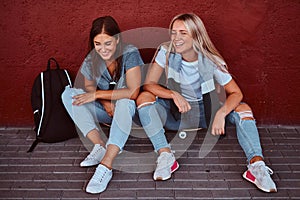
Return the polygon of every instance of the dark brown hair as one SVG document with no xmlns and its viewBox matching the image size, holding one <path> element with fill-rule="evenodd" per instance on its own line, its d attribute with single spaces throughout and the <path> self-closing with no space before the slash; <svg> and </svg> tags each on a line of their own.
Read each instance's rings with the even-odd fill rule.
<svg viewBox="0 0 300 200">
<path fill-rule="evenodd" d="M 123 56 L 122 57 L 123 50 L 121 32 L 119 27 L 117 23 L 113 17 L 109 16 L 105 16 L 97 18 L 93 21 L 89 39 L 90 50 L 92 51 L 92 59 L 93 63 L 92 63 L 94 74 L 94 76 L 98 76 L 100 75 L 96 73 L 99 71 L 95 69 L 100 66 L 99 65 L 102 60 L 103 61 L 101 57 L 94 50 L 95 46 L 94 45 L 94 38 L 99 34 L 103 33 L 108 35 L 114 37 L 119 40 L 114 57 L 117 63 L 116 72 L 115 71 L 114 81 L 118 81 L 121 75 L 122 66 L 122 62 Z"/>
</svg>

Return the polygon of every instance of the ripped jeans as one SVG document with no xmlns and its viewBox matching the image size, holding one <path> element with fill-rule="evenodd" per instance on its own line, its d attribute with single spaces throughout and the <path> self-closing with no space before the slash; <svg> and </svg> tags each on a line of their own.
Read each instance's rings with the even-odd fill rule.
<svg viewBox="0 0 300 200">
<path fill-rule="evenodd" d="M 195 128 L 193 127 L 187 127 L 186 123 L 182 123 L 180 118 L 176 120 L 170 110 L 170 105 L 168 104 L 168 100 L 158 98 L 153 104 L 141 107 L 138 109 L 140 120 L 147 135 L 151 141 L 154 147 L 154 150 L 157 151 L 162 148 L 171 148 L 166 138 L 165 133 L 165 128 L 172 130 L 180 130 L 186 128 Z M 248 162 L 255 156 L 259 156 L 263 157 L 260 142 L 259 136 L 255 120 L 242 120 L 243 116 L 235 111 L 233 111 L 226 117 L 226 121 L 231 123 L 236 126 L 237 136 L 239 143 L 244 151 L 246 155 Z M 204 113 L 200 104 L 200 113 L 197 109 L 198 116 L 194 118 L 200 119 L 200 122 L 192 122 L 192 124 L 199 123 L 199 127 L 206 128 Z M 194 119 L 189 121 L 195 121 Z"/>
<path fill-rule="evenodd" d="M 72 105 L 73 100 L 72 97 L 79 94 L 85 93 L 85 91 L 81 89 L 71 88 L 67 86 L 64 91 L 62 95 L 62 100 L 65 107 L 71 117 L 76 125 L 83 134 L 86 137 L 89 132 L 95 129 L 99 131 L 99 123 L 106 123 L 111 124 L 109 138 L 106 145 L 113 144 L 117 146 L 122 150 L 129 136 L 131 129 L 132 124 L 132 120 L 136 113 L 136 108 L 135 101 L 128 99 L 123 99 L 117 100 L 115 106 L 114 117 L 112 118 L 108 115 L 103 106 L 97 101 L 79 106 Z"/>
<path fill-rule="evenodd" d="M 244 112 L 240 112 L 232 111 L 226 118 L 226 122 L 230 122 L 236 126 L 237 137 L 238 141 L 244 152 L 247 158 L 248 163 L 255 156 L 259 156 L 263 158 L 262 150 L 260 142 L 259 134 L 256 126 L 256 122 L 254 119 L 252 120 L 243 120 L 243 113 L 246 113 Z M 253 118 L 252 112 L 251 113 L 251 117 Z"/>
</svg>

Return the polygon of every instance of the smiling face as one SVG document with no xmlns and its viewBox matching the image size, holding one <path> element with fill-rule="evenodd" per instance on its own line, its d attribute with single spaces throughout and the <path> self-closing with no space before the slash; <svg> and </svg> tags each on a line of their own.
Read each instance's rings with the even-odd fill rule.
<svg viewBox="0 0 300 200">
<path fill-rule="evenodd" d="M 93 40 L 95 49 L 98 54 L 100 55 L 103 60 L 108 61 L 113 61 L 114 59 L 114 55 L 116 51 L 117 45 L 119 41 L 114 37 L 108 35 L 104 33 L 99 33 L 101 34 L 96 35 Z"/>
<path fill-rule="evenodd" d="M 176 52 L 182 55 L 183 59 L 187 60 L 188 61 L 195 61 L 193 60 L 197 59 L 197 53 L 194 51 L 193 46 L 193 39 L 191 35 L 188 31 L 183 21 L 179 20 L 176 20 L 173 24 L 171 30 L 171 40 L 173 41 L 173 45 L 175 49 Z"/>
</svg>

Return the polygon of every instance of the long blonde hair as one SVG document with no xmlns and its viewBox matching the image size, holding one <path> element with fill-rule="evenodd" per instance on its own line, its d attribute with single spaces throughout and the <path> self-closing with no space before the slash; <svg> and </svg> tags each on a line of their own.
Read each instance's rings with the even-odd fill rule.
<svg viewBox="0 0 300 200">
<path fill-rule="evenodd" d="M 225 61 L 212 42 L 201 19 L 196 15 L 192 13 L 186 13 L 184 14 L 180 14 L 174 17 L 171 22 L 169 28 L 170 32 L 172 30 L 174 22 L 178 20 L 182 21 L 191 35 L 193 39 L 193 46 L 194 50 L 198 53 L 200 52 L 202 53 L 209 59 L 214 63 L 223 71 L 223 70 L 227 71 L 227 65 L 225 69 L 224 70 L 224 65 Z"/>
</svg>

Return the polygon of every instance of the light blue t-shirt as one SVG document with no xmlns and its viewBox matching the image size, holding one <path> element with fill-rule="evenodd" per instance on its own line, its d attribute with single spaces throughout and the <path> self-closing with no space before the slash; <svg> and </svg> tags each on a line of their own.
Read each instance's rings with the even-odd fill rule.
<svg viewBox="0 0 300 200">
<path fill-rule="evenodd" d="M 113 80 L 113 79 L 109 73 L 107 68 L 105 64 L 98 54 L 93 49 L 87 56 L 81 66 L 80 70 L 86 79 L 91 80 L 95 80 L 97 83 L 98 88 L 102 90 L 108 90 L 109 88 L 109 84 L 114 81 Z M 117 84 L 118 86 L 116 87 L 121 88 L 126 87 L 126 71 L 132 68 L 137 66 L 141 66 L 144 64 L 139 52 L 137 48 L 132 45 L 127 45 L 124 47 L 123 54 L 123 61 L 120 80 L 119 80 Z M 93 64 L 97 66 L 97 67 L 92 68 Z M 98 70 L 96 71 L 93 70 Z"/>
</svg>

